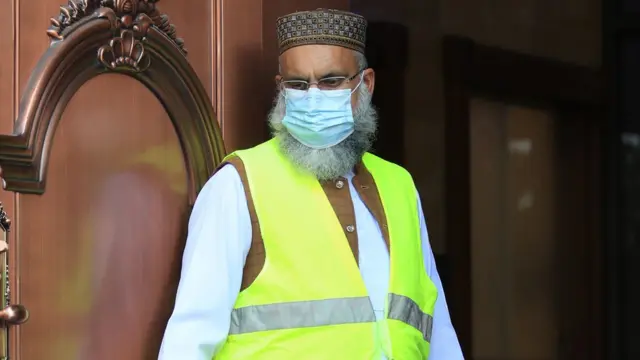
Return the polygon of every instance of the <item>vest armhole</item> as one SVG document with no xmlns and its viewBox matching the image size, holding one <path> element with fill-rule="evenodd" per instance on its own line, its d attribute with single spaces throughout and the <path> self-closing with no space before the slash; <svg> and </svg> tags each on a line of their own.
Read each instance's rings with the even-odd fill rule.
<svg viewBox="0 0 640 360">
<path fill-rule="evenodd" d="M 265 261 L 265 252 L 263 240 L 261 234 L 259 222 L 253 201 L 244 164 L 239 156 L 232 156 L 224 161 L 218 168 L 219 169 L 228 164 L 233 166 L 239 174 L 243 185 L 251 222 L 252 234 L 251 245 L 244 265 L 241 287 L 241 291 L 249 287 L 254 281 L 263 268 Z"/>
</svg>

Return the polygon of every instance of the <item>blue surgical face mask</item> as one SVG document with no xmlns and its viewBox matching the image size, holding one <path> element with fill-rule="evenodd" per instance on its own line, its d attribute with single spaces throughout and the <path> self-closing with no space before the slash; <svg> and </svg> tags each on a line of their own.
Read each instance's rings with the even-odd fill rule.
<svg viewBox="0 0 640 360">
<path fill-rule="evenodd" d="M 354 132 L 354 122 L 351 103 L 351 96 L 355 89 L 327 90 L 322 90 L 312 87 L 306 90 L 285 89 L 286 107 L 286 113 L 282 122 L 290 134 L 301 143 L 311 148 L 318 149 L 329 148 L 343 141 Z M 357 88 L 363 82 L 361 78 Z"/>
</svg>

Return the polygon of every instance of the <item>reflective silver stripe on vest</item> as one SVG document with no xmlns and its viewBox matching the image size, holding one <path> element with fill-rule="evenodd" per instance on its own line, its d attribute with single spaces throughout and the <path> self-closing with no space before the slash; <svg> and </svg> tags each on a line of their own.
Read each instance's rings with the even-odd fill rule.
<svg viewBox="0 0 640 360">
<path fill-rule="evenodd" d="M 403 322 L 417 329 L 423 334 L 423 338 L 429 343 L 431 340 L 433 324 L 433 317 L 421 310 L 418 304 L 411 299 L 405 296 L 394 294 L 389 294 L 388 298 L 389 302 L 389 309 L 388 318 Z"/>
<path fill-rule="evenodd" d="M 355 297 L 353 298 L 343 298 L 282 303 L 250 306 L 234 309 L 231 315 L 230 335 L 235 335 L 262 331 L 346 324 L 375 322 L 376 320 L 369 297 Z M 400 321 L 419 330 L 426 341 L 430 342 L 433 324 L 432 316 L 421 311 L 419 307 L 414 301 L 407 297 L 395 294 L 389 294 L 389 309 L 388 318 Z"/>
<path fill-rule="evenodd" d="M 312 327 L 343 324 L 375 322 L 375 317 L 369 297 L 357 297 L 353 298 L 343 298 L 259 305 L 233 309 L 231 317 L 230 335 L 234 335 L 248 333 L 271 330 Z"/>
</svg>

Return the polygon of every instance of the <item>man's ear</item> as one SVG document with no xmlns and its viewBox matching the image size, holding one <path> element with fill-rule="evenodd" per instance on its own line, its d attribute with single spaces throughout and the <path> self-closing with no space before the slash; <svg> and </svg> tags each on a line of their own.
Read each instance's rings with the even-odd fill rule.
<svg viewBox="0 0 640 360">
<path fill-rule="evenodd" d="M 370 94 L 373 94 L 375 86 L 375 73 L 373 69 L 369 68 L 368 68 L 364 70 L 363 75 L 363 80 L 364 84 L 368 89 Z"/>
</svg>

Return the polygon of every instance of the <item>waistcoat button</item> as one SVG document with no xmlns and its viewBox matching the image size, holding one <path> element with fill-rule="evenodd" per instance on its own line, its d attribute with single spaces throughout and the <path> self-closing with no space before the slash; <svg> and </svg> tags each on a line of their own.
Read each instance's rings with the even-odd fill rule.
<svg viewBox="0 0 640 360">
<path fill-rule="evenodd" d="M 355 231 L 355 226 L 351 225 L 348 225 L 346 228 L 347 232 L 352 233 Z"/>
<path fill-rule="evenodd" d="M 338 180 L 335 184 L 336 188 L 341 189 L 344 187 L 344 182 L 340 180 Z"/>
</svg>

